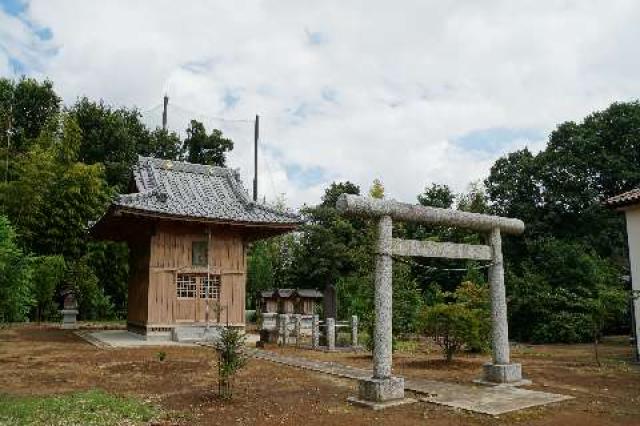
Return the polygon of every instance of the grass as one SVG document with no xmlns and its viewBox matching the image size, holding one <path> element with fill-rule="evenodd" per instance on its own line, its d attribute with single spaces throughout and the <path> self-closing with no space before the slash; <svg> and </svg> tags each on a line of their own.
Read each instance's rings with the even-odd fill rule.
<svg viewBox="0 0 640 426">
<path fill-rule="evenodd" d="M 121 397 L 109 394 L 100 390 L 87 391 L 69 394 L 50 396 L 33 396 L 23 397 L 4 395 L 0 395 L 0 425 L 104 425 L 116 425 L 121 424 L 134 425 L 148 422 L 158 415 L 158 410 L 152 406 L 132 398 Z"/>
</svg>

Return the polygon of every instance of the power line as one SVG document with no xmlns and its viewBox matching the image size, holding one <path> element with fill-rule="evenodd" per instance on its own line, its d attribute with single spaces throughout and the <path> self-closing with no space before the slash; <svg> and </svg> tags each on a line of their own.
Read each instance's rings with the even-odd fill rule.
<svg viewBox="0 0 640 426">
<path fill-rule="evenodd" d="M 276 186 L 274 182 L 273 176 L 268 158 L 265 154 L 266 154 L 264 150 L 260 144 L 259 148 L 262 154 L 262 157 L 265 164 L 271 185 L 271 189 L 275 200 L 277 199 L 277 193 Z"/>
<path fill-rule="evenodd" d="M 170 105 L 173 107 L 177 108 L 182 111 L 193 115 L 205 118 L 224 122 L 243 123 L 254 123 L 254 119 L 232 119 L 224 117 L 210 115 L 201 113 L 191 109 L 182 106 L 172 102 Z"/>
</svg>

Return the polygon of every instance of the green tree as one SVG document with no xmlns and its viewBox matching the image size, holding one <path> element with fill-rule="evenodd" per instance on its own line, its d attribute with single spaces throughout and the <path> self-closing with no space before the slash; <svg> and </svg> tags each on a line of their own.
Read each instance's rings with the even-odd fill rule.
<svg viewBox="0 0 640 426">
<path fill-rule="evenodd" d="M 467 193 L 460 194 L 456 197 L 457 201 L 457 209 L 461 211 L 477 213 L 489 213 L 488 199 L 483 184 L 480 182 L 472 182 L 469 186 Z"/>
<path fill-rule="evenodd" d="M 602 203 L 607 197 L 640 185 L 638 130 L 640 126 L 640 102 L 615 103 L 604 110 L 593 113 L 580 122 L 564 122 L 551 133 L 547 146 L 538 155 L 522 149 L 497 160 L 485 182 L 492 212 L 522 219 L 526 225 L 524 238 L 505 237 L 503 246 L 507 267 L 507 285 L 512 291 L 511 301 L 519 315 L 513 317 L 511 328 L 513 335 L 540 341 L 591 341 L 591 321 L 584 304 L 596 297 L 594 291 L 604 279 L 606 288 L 615 288 L 619 277 L 627 268 L 624 218 L 618 213 L 607 209 Z M 593 273 L 577 276 L 575 261 L 567 258 L 560 248 L 566 248 L 579 262 L 588 264 Z M 555 278 L 560 275 L 570 276 L 570 280 L 561 281 Z M 552 305 L 556 311 L 548 312 Z"/>
<path fill-rule="evenodd" d="M 250 308 L 257 308 L 256 303 L 258 295 L 260 291 L 274 288 L 273 260 L 272 253 L 270 249 L 268 241 L 258 241 L 253 244 L 247 260 L 247 306 Z"/>
<path fill-rule="evenodd" d="M 65 273 L 64 284 L 65 288 L 73 290 L 77 296 L 79 315 L 80 319 L 86 320 L 103 319 L 110 319 L 115 316 L 114 307 L 109 297 L 105 295 L 103 289 L 99 287 L 99 281 L 92 269 L 88 266 L 86 257 L 77 260 L 67 262 L 67 267 Z"/>
<path fill-rule="evenodd" d="M 61 100 L 55 92 L 51 81 L 47 80 L 40 82 L 31 78 L 23 78 L 17 81 L 4 78 L 0 78 L 0 133 L 4 138 L 10 128 L 11 134 L 10 160 L 12 155 L 25 152 L 29 149 L 32 141 L 38 137 L 48 122 L 56 116 L 59 112 Z M 3 140 L 1 146 L 6 147 L 6 141 Z"/>
<path fill-rule="evenodd" d="M 55 300 L 57 291 L 61 289 L 65 271 L 65 264 L 63 256 L 42 256 L 34 259 L 32 273 L 33 296 L 35 300 L 35 312 L 34 316 L 37 321 L 50 320 L 57 317 L 59 307 Z"/>
<path fill-rule="evenodd" d="M 11 322 L 24 321 L 34 303 L 31 265 L 32 259 L 19 248 L 16 242 L 16 234 L 8 219 L 0 214 L 0 322 Z"/>
<path fill-rule="evenodd" d="M 394 335 L 398 335 L 411 334 L 417 332 L 418 322 L 418 316 L 424 304 L 422 294 L 412 274 L 410 269 L 407 265 L 396 262 L 393 266 L 393 327 L 392 325 Z"/>
<path fill-rule="evenodd" d="M 529 244 L 527 250 L 532 256 L 521 263 L 518 268 L 508 270 L 507 291 L 510 300 L 509 313 L 510 330 L 513 337 L 519 340 L 541 343 L 554 342 L 587 342 L 592 340 L 592 319 L 593 312 L 590 306 L 593 300 L 597 300 L 603 289 L 619 289 L 619 270 L 609 261 L 600 257 L 591 249 L 585 248 L 582 244 L 562 241 L 555 239 L 544 239 Z"/>
<path fill-rule="evenodd" d="M 218 369 L 219 393 L 222 398 L 227 399 L 232 398 L 233 379 L 236 373 L 247 364 L 248 359 L 243 351 L 245 339 L 245 335 L 241 333 L 239 329 L 232 327 L 223 327 L 220 334 L 220 338 L 216 341 L 215 346 L 218 353 Z"/>
<path fill-rule="evenodd" d="M 189 127 L 186 129 L 187 137 L 184 142 L 183 149 L 187 156 L 188 162 L 224 167 L 226 164 L 226 153 L 232 150 L 234 145 L 232 140 L 224 137 L 222 131 L 214 129 L 211 134 L 207 134 L 204 124 L 195 120 L 191 120 Z"/>
<path fill-rule="evenodd" d="M 154 152 L 152 138 L 149 131 L 141 121 L 141 114 L 135 109 L 119 108 L 115 109 L 101 101 L 95 103 L 85 97 L 78 100 L 68 111 L 71 116 L 78 124 L 82 133 L 82 137 L 79 151 L 78 160 L 88 165 L 102 163 L 107 181 L 110 186 L 115 186 L 121 191 L 126 191 L 130 178 L 130 169 L 135 162 L 139 153 L 149 154 Z"/>
<path fill-rule="evenodd" d="M 88 244 L 86 258 L 88 266 L 91 268 L 98 280 L 98 285 L 110 299 L 114 306 L 115 312 L 119 318 L 126 318 L 128 295 L 128 287 L 129 265 L 128 263 L 129 251 L 126 243 L 106 241 L 93 241 Z"/>
<path fill-rule="evenodd" d="M 595 358 L 597 365 L 601 366 L 598 347 L 604 330 L 610 324 L 618 320 L 623 316 L 627 309 L 629 300 L 629 294 L 620 287 L 599 285 L 592 294 L 591 297 L 586 298 L 584 304 L 591 327 Z"/>
<path fill-rule="evenodd" d="M 100 217 L 113 194 L 104 180 L 104 169 L 101 164 L 87 165 L 77 161 L 81 133 L 72 117 L 65 117 L 62 128 L 54 134 L 42 134 L 35 145 L 16 164 L 17 178 L 6 185 L 0 193 L 2 203 L 9 217 L 14 220 L 20 233 L 24 238 L 25 247 L 37 254 L 43 255 L 56 254 L 77 258 L 86 253 L 87 227 L 89 222 Z"/>
<path fill-rule="evenodd" d="M 417 197 L 418 201 L 421 205 L 442 208 L 451 208 L 455 199 L 455 195 L 448 185 L 431 184 L 433 185 L 425 187 L 424 192 Z"/>
<path fill-rule="evenodd" d="M 384 186 L 380 180 L 376 178 L 373 182 L 371 187 L 369 191 L 369 196 L 373 198 L 382 199 L 384 198 L 385 192 Z"/>
<path fill-rule="evenodd" d="M 322 201 L 321 206 L 335 208 L 338 197 L 343 194 L 347 194 L 360 195 L 360 187 L 348 181 L 344 182 L 333 182 L 329 187 L 325 189 L 325 193 L 322 197 Z"/>
<path fill-rule="evenodd" d="M 490 312 L 488 302 L 488 293 L 485 287 L 468 282 L 463 284 L 453 293 L 442 293 L 438 295 L 438 301 L 434 304 L 423 308 L 419 316 L 419 322 L 421 330 L 441 347 L 446 360 L 450 362 L 453 358 L 454 354 L 464 349 L 470 350 L 481 351 L 488 349 L 489 343 L 489 336 Z"/>
<path fill-rule="evenodd" d="M 139 154 L 146 156 L 150 156 L 163 159 L 174 160 L 182 159 L 183 154 L 182 147 L 182 143 L 179 137 L 176 133 L 158 128 L 150 133 L 149 147 L 142 146 L 138 151 Z"/>
<path fill-rule="evenodd" d="M 343 193 L 350 193 L 359 192 L 359 188 L 348 181 L 343 183 L 334 183 L 325 190 L 322 204 L 316 207 L 308 208 L 301 210 L 307 222 L 300 229 L 297 245 L 292 250 L 291 280 L 297 287 L 322 289 L 331 284 L 336 284 L 340 277 L 345 277 L 357 271 L 362 263 L 363 256 L 367 258 L 367 252 L 372 253 L 372 233 L 368 231 L 369 227 L 367 222 L 359 219 L 349 218 L 339 215 L 335 207 L 335 200 Z"/>
</svg>

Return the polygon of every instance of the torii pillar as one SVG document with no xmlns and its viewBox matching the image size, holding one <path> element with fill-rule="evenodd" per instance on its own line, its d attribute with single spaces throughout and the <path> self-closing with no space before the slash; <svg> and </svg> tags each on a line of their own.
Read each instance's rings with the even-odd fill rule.
<svg viewBox="0 0 640 426">
<path fill-rule="evenodd" d="M 413 401 L 404 398 L 404 378 L 392 376 L 392 255 L 483 260 L 492 262 L 489 269 L 492 321 L 492 341 L 493 357 L 492 362 L 485 365 L 483 377 L 477 382 L 489 384 L 521 384 L 530 382 L 522 380 L 521 365 L 510 361 L 506 300 L 501 242 L 501 231 L 512 234 L 521 234 L 524 230 L 524 223 L 516 219 L 408 204 L 344 194 L 337 199 L 337 210 L 347 214 L 378 219 L 378 236 L 375 279 L 375 317 L 373 363 L 373 374 L 371 378 L 359 380 L 359 397 L 348 398 L 351 402 L 377 409 Z M 459 227 L 486 233 L 489 245 L 473 245 L 392 239 L 392 219 L 410 222 Z"/>
</svg>

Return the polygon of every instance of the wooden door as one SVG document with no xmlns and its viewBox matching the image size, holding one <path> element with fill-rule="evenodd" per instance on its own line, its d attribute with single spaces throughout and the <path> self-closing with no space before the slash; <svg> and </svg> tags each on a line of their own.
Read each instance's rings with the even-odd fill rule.
<svg viewBox="0 0 640 426">
<path fill-rule="evenodd" d="M 178 274 L 176 281 L 177 291 L 175 318 L 175 322 L 194 322 L 197 320 L 198 282 L 196 275 L 184 274 Z"/>
<path fill-rule="evenodd" d="M 198 299 L 196 303 L 197 308 L 197 317 L 199 322 L 207 322 L 207 303 L 208 305 L 208 321 L 211 323 L 215 323 L 219 321 L 219 316 L 220 286 L 220 275 L 214 274 L 205 274 L 198 276 Z"/>
</svg>

